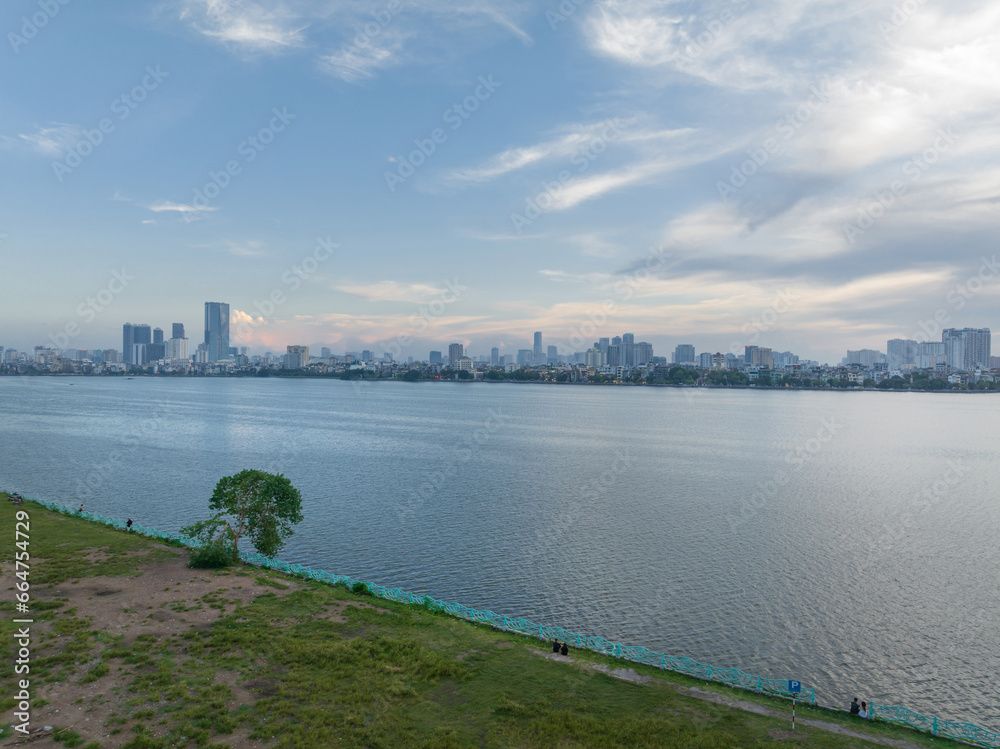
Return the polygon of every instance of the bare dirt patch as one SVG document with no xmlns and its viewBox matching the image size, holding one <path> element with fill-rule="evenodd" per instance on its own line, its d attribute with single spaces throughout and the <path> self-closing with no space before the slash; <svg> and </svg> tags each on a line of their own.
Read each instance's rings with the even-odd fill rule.
<svg viewBox="0 0 1000 749">
<path fill-rule="evenodd" d="M 122 635 L 127 648 L 140 635 L 150 635 L 159 640 L 192 629 L 207 629 L 222 616 L 266 593 L 283 596 L 303 588 L 294 579 L 285 580 L 286 590 L 257 586 L 253 577 L 233 572 L 224 574 L 188 569 L 186 551 L 160 546 L 175 553 L 171 558 L 145 564 L 137 559 L 136 576 L 120 577 L 101 576 L 82 578 L 75 584 L 67 581 L 51 586 L 34 586 L 33 593 L 40 599 L 66 599 L 64 610 L 76 607 L 76 616 L 90 621 L 91 628 L 112 635 Z M 79 684 L 81 678 L 100 661 L 99 653 L 108 645 L 94 642 L 96 658 L 79 666 L 69 680 L 50 684 L 36 695 L 49 703 L 34 712 L 32 723 L 36 726 L 55 725 L 74 730 L 88 741 L 97 740 L 103 749 L 116 749 L 135 737 L 128 722 L 118 734 L 111 735 L 112 726 L 107 725 L 112 716 L 125 716 L 145 708 L 158 709 L 158 704 L 133 705 L 129 687 L 134 669 L 115 657 L 106 661 L 111 671 L 91 683 Z M 216 681 L 229 687 L 232 693 L 231 707 L 250 705 L 274 690 L 262 683 L 239 684 L 235 673 L 219 670 Z M 267 744 L 248 739 L 249 730 L 240 729 L 234 734 L 213 739 L 234 747 L 259 747 Z M 38 657 L 60 651 L 63 639 L 58 636 L 35 647 Z M 30 742 L 32 749 L 62 746 L 48 734 Z M 97 563 L 109 557 L 99 550 L 86 557 Z M 51 630 L 52 622 L 37 625 L 39 632 Z M 148 551 L 128 554 L 147 557 Z"/>
</svg>

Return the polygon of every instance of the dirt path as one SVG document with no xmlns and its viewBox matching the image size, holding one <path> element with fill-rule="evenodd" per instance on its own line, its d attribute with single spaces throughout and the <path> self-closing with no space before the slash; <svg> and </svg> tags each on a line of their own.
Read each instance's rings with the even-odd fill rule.
<svg viewBox="0 0 1000 749">
<path fill-rule="evenodd" d="M 569 657 L 534 649 L 532 652 L 548 659 L 565 663 L 574 663 L 578 666 L 602 672 L 615 678 L 646 686 L 659 682 L 669 686 L 688 696 L 765 716 L 787 718 L 790 711 L 779 711 L 756 703 L 728 698 L 724 695 L 694 687 L 682 687 L 652 676 L 641 675 L 632 669 L 613 669 L 608 666 L 584 662 L 575 662 Z M 908 741 L 873 736 L 853 730 L 840 724 L 820 720 L 797 718 L 796 722 L 808 726 L 840 735 L 900 749 L 921 749 Z M 789 732 L 781 732 L 783 738 L 790 738 L 795 735 Z"/>
</svg>

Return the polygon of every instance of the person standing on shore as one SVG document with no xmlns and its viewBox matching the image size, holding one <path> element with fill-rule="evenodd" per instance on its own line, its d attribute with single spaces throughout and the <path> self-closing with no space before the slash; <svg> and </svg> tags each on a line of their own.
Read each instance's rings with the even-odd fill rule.
<svg viewBox="0 0 1000 749">
<path fill-rule="evenodd" d="M 78 509 L 78 514 L 82 514 L 83 510 L 83 504 L 81 503 Z"/>
<path fill-rule="evenodd" d="M 126 527 L 127 531 L 130 531 L 132 526 L 133 522 L 130 518 L 128 518 L 126 523 Z"/>
</svg>

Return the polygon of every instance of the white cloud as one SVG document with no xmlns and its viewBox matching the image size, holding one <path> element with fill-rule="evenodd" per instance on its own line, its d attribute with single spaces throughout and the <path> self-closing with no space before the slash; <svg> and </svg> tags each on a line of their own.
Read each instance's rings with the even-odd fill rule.
<svg viewBox="0 0 1000 749">
<path fill-rule="evenodd" d="M 0 134 L 0 145 L 9 150 L 19 150 L 53 158 L 58 157 L 75 146 L 82 139 L 82 128 L 77 125 L 62 123 L 52 123 L 51 127 L 40 128 L 33 133 L 19 134 L 15 137 Z"/>
<path fill-rule="evenodd" d="M 380 282 L 366 284 L 360 283 L 347 283 L 335 286 L 336 290 L 371 301 L 424 302 L 439 296 L 443 293 L 444 289 L 425 284 L 409 284 L 388 280 Z"/>
<path fill-rule="evenodd" d="M 363 46 L 352 43 L 335 52 L 320 58 L 321 68 L 326 72 L 349 83 L 354 83 L 374 77 L 375 73 L 399 63 L 401 59 L 399 55 L 400 43 L 393 43 L 390 48 L 373 44 Z"/>
<path fill-rule="evenodd" d="M 194 30 L 210 38 L 251 50 L 270 51 L 286 48 L 301 46 L 304 42 L 302 33 L 309 24 L 304 23 L 283 4 L 276 4 L 270 9 L 249 0 L 183 0 L 180 16 L 181 20 L 187 21 Z"/>
<path fill-rule="evenodd" d="M 197 206 L 190 204 L 175 203 L 171 201 L 162 200 L 146 207 L 153 212 L 176 212 L 184 214 L 195 214 L 203 212 L 219 210 L 214 206 Z"/>
</svg>

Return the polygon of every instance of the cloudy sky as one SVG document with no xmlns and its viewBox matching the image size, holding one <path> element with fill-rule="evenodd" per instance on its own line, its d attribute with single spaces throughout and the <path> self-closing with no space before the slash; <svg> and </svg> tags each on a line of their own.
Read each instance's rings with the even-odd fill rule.
<svg viewBox="0 0 1000 749">
<path fill-rule="evenodd" d="M 938 337 L 936 327 L 995 326 L 1000 312 L 1000 267 L 994 265 L 1000 180 L 1000 4 L 988 2 L 778 0 L 490 2 L 170 0 L 155 3 L 11 0 L 0 14 L 0 260 L 0 345 L 23 349 L 59 341 L 72 348 L 120 347 L 122 322 L 186 323 L 189 339 L 201 339 L 204 301 L 230 302 L 242 344 L 260 352 L 294 343 L 342 351 L 369 348 L 418 357 L 461 340 L 474 355 L 529 347 L 534 329 L 564 350 L 582 350 L 598 337 L 631 332 L 666 356 L 681 342 L 703 351 L 729 351 L 753 343 L 823 361 L 839 361 L 847 348 L 884 348 L 888 337 Z"/>
</svg>

